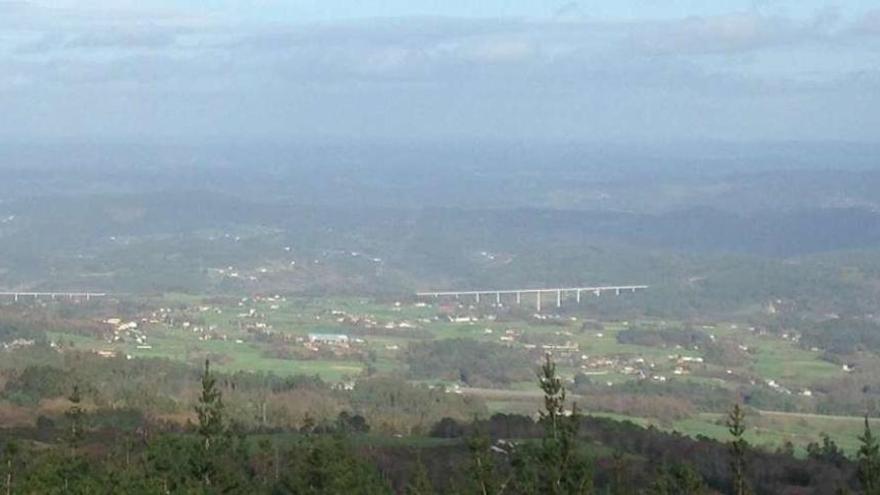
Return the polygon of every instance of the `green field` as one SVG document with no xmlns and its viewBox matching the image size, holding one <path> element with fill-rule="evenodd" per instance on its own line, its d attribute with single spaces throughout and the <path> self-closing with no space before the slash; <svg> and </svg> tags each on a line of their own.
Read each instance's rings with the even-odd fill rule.
<svg viewBox="0 0 880 495">
<path fill-rule="evenodd" d="M 678 357 L 699 358 L 704 356 L 702 349 L 667 346 L 621 344 L 617 334 L 633 326 L 676 332 L 683 323 L 672 321 L 602 321 L 582 329 L 584 315 L 571 315 L 546 321 L 534 320 L 527 314 L 509 313 L 495 320 L 492 307 L 456 308 L 457 313 L 475 315 L 475 321 L 451 322 L 437 317 L 440 307 L 409 302 L 380 302 L 357 298 L 236 298 L 212 299 L 172 293 L 149 301 L 150 306 L 163 309 L 141 318 L 137 332 L 146 342 L 134 341 L 128 336 L 118 341 L 63 332 L 52 333 L 50 338 L 83 349 L 114 352 L 135 358 L 156 357 L 196 364 L 210 357 L 218 370 L 274 373 L 283 376 L 298 374 L 318 375 L 329 382 L 354 381 L 368 366 L 376 372 L 406 374 L 405 353 L 409 344 L 426 340 L 465 338 L 522 347 L 521 341 L 537 342 L 566 340 L 576 343 L 580 348 L 558 367 L 563 376 L 571 379 L 580 369 L 581 360 L 606 358 L 650 364 L 649 375 L 672 376 Z M 776 336 L 759 334 L 738 323 L 719 322 L 699 330 L 714 339 L 728 339 L 747 349 L 746 361 L 733 368 L 705 362 L 689 366 L 687 379 L 689 383 L 702 383 L 734 390 L 746 376 L 760 384 L 770 379 L 796 394 L 818 382 L 842 376 L 840 367 L 822 360 L 819 352 L 803 349 L 794 342 Z M 762 413 L 756 416 L 748 435 L 751 442 L 773 448 L 788 440 L 802 448 L 825 431 L 851 452 L 862 425 L 857 418 Z M 617 413 L 592 412 L 686 433 L 723 439 L 727 433 L 718 412 L 703 412 L 672 422 Z M 492 412 L 533 413 L 540 403 L 533 381 L 519 381 L 484 398 Z M 320 351 L 308 350 L 305 340 L 311 332 L 345 334 L 358 341 L 345 348 L 324 347 Z M 619 366 L 600 370 L 594 379 L 612 386 L 639 380 L 631 373 L 624 373 Z M 276 339 L 270 342 L 255 337 L 254 328 L 262 328 Z M 280 358 L 272 353 L 280 348 L 290 349 L 296 355 Z M 509 330 L 516 335 L 515 341 L 503 340 Z M 740 381 L 725 381 L 726 373 Z"/>
</svg>

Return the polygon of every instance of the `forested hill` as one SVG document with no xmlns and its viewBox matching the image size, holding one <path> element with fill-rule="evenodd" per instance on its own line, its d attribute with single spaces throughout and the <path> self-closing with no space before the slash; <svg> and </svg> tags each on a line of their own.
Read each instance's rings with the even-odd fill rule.
<svg viewBox="0 0 880 495">
<path fill-rule="evenodd" d="M 123 292 L 145 292 L 169 290 L 221 292 L 254 291 L 338 291 L 358 293 L 407 294 L 424 287 L 484 287 L 651 283 L 658 310 L 689 307 L 693 310 L 767 304 L 768 300 L 806 298 L 817 302 L 858 306 L 872 299 L 880 256 L 880 214 L 864 208 L 817 209 L 749 215 L 704 208 L 654 214 L 546 209 L 368 208 L 305 206 L 285 201 L 257 201 L 203 191 L 125 194 L 56 196 L 9 201 L 0 206 L 0 284 L 7 288 L 62 289 L 74 288 Z M 217 270 L 232 267 L 243 274 L 238 280 L 218 276 Z"/>
<path fill-rule="evenodd" d="M 10 145 L 0 150 L 4 179 L 0 187 L 0 287 L 11 289 L 83 289 L 136 293 L 173 290 L 192 292 L 231 293 L 268 291 L 405 295 L 419 288 L 584 285 L 603 283 L 650 283 L 657 311 L 737 310 L 764 305 L 777 298 L 813 302 L 819 311 L 864 311 L 878 288 L 876 267 L 880 261 L 880 211 L 875 192 L 880 186 L 880 173 L 869 166 L 876 155 L 870 146 L 844 144 L 656 147 L 541 144 L 529 148 L 509 143 L 431 145 L 419 144 L 314 143 L 310 144 L 187 145 L 107 144 Z M 236 279 L 220 275 L 221 269 L 242 275 Z"/>
</svg>

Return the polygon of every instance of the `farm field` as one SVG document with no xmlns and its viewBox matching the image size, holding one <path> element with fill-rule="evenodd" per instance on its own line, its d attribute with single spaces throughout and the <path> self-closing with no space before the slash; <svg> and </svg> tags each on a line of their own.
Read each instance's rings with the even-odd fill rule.
<svg viewBox="0 0 880 495">
<path fill-rule="evenodd" d="M 809 443 L 820 441 L 820 434 L 826 434 L 836 442 L 838 446 L 851 456 L 858 450 L 860 436 L 864 431 L 864 418 L 852 416 L 838 416 L 758 410 L 750 410 L 747 417 L 749 425 L 745 437 L 751 444 L 775 451 L 789 441 L 795 449 L 796 454 L 802 456 L 806 454 L 806 447 Z M 689 418 L 671 421 L 661 421 L 656 418 L 632 416 L 625 414 L 604 412 L 593 408 L 589 402 L 582 401 L 575 395 L 572 400 L 578 400 L 578 406 L 588 415 L 632 422 L 645 427 L 652 426 L 662 431 L 677 432 L 693 437 L 703 436 L 721 441 L 729 439 L 729 433 L 725 423 L 726 415 L 722 413 L 698 413 Z M 485 399 L 491 412 L 528 414 L 541 407 L 542 397 L 538 392 L 522 392 L 491 390 L 468 390 L 467 392 Z M 880 419 L 873 418 L 870 422 L 872 428 L 880 428 Z"/>
<path fill-rule="evenodd" d="M 853 449 L 862 425 L 858 417 L 838 417 L 799 413 L 818 399 L 812 390 L 847 375 L 840 365 L 823 360 L 820 350 L 803 348 L 792 337 L 776 335 L 742 323 L 714 322 L 695 325 L 684 322 L 652 319 L 600 321 L 576 308 L 563 308 L 560 313 L 533 314 L 525 308 L 440 302 L 380 301 L 365 298 L 269 297 L 202 297 L 172 294 L 147 300 L 148 312 L 103 318 L 107 331 L 99 336 L 53 331 L 52 340 L 80 349 L 132 358 L 163 358 L 196 365 L 209 358 L 220 372 L 261 372 L 282 376 L 315 375 L 330 383 L 352 383 L 366 374 L 388 374 L 430 386 L 441 385 L 452 393 L 475 395 L 486 401 L 490 412 L 532 414 L 540 404 L 540 395 L 528 373 L 508 382 L 475 386 L 452 378 L 446 373 L 424 377 L 410 375 L 409 346 L 435 342 L 475 342 L 519 352 L 528 357 L 535 369 L 545 353 L 552 354 L 575 399 L 585 393 L 581 407 L 591 414 L 608 415 L 694 436 L 724 438 L 723 408 L 697 404 L 680 415 L 668 416 L 663 409 L 631 409 L 625 403 L 608 406 L 608 397 L 635 395 L 639 387 L 652 387 L 652 396 L 664 397 L 666 388 L 676 389 L 688 401 L 688 387 L 705 387 L 734 400 L 740 393 L 758 394 L 779 408 L 755 406 L 748 440 L 772 449 L 791 441 L 801 452 L 809 442 L 817 442 L 819 433 L 826 433 L 846 449 Z M 694 345 L 677 343 L 680 335 L 688 335 Z M 632 337 L 647 334 L 653 341 Z M 323 341 L 336 336 L 345 341 Z M 723 353 L 735 351 L 735 359 Z"/>
</svg>

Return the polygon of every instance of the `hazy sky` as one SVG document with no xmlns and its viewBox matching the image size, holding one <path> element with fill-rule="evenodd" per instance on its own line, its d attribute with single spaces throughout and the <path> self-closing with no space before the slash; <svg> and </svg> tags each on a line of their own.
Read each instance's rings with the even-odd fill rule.
<svg viewBox="0 0 880 495">
<path fill-rule="evenodd" d="M 832 3 L 810 0 L 630 0 L 566 2 L 539 0 L 307 0 L 62 0 L 0 1 L 0 136 L 19 138 L 200 138 L 204 137 L 294 139 L 347 137 L 394 139 L 495 138 L 589 140 L 829 140 L 880 141 L 880 8 L 876 1 L 849 0 Z"/>
</svg>

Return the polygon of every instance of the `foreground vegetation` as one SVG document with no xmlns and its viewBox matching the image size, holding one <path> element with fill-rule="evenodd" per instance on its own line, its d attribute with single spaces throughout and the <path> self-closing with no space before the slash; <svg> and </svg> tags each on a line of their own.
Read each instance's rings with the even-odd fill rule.
<svg viewBox="0 0 880 495">
<path fill-rule="evenodd" d="M 750 442 L 773 450 L 791 442 L 799 456 L 824 432 L 851 454 L 855 451 L 863 414 L 880 406 L 880 390 L 873 384 L 880 367 L 870 319 L 828 319 L 817 321 L 801 317 L 784 302 L 776 302 L 773 309 L 732 321 L 665 319 L 643 316 L 618 308 L 617 316 L 597 317 L 595 305 L 636 304 L 627 298 L 563 303 L 563 307 L 537 316 L 527 304 L 482 304 L 384 299 L 264 296 L 220 297 L 172 294 L 83 304 L 45 303 L 0 306 L 0 344 L 7 346 L 0 364 L 0 411 L 9 425 L 28 426 L 40 415 L 51 417 L 75 380 L 90 384 L 83 394 L 93 406 L 139 411 L 142 416 L 180 425 L 190 422 L 195 380 L 192 370 L 206 359 L 238 385 L 226 393 L 238 398 L 228 414 L 247 427 L 300 428 L 306 416 L 331 418 L 343 410 L 358 410 L 382 433 L 407 435 L 423 433 L 445 415 L 463 421 L 496 413 L 531 414 L 542 400 L 531 385 L 532 369 L 551 351 L 572 395 L 592 414 L 626 418 L 645 426 L 714 438 L 724 438 L 723 416 L 730 404 L 739 400 L 752 411 L 752 426 L 746 434 Z M 310 334 L 346 335 L 343 345 L 310 341 Z M 390 390 L 401 390 L 407 399 L 392 396 Z M 434 400 L 434 409 L 421 405 Z"/>
<path fill-rule="evenodd" d="M 545 401 L 536 423 L 526 416 L 497 417 L 470 425 L 464 443 L 390 446 L 358 441 L 370 429 L 363 417 L 343 412 L 334 423 L 307 423 L 295 434 L 265 436 L 259 431 L 245 431 L 229 420 L 224 394 L 207 361 L 201 376 L 199 397 L 195 409 L 197 421 L 181 432 L 90 428 L 79 385 L 72 386 L 62 424 L 53 427 L 48 441 L 8 438 L 8 431 L 1 441 L 5 493 L 146 493 L 219 493 L 380 494 L 397 492 L 418 495 L 438 493 L 519 494 L 656 494 L 777 493 L 799 486 L 806 493 L 849 493 L 851 489 L 867 495 L 875 495 L 880 489 L 880 447 L 866 419 L 856 462 L 848 460 L 828 438 L 810 454 L 810 460 L 799 461 L 784 452 L 770 454 L 753 449 L 744 438 L 746 415 L 737 403 L 726 419 L 730 437 L 725 446 L 716 442 L 667 437 L 629 425 L 606 423 L 597 429 L 582 417 L 576 404 L 570 404 L 555 365 L 548 357 L 541 369 L 538 380 Z M 465 429 L 447 417 L 431 430 L 437 436 L 462 437 Z"/>
</svg>

